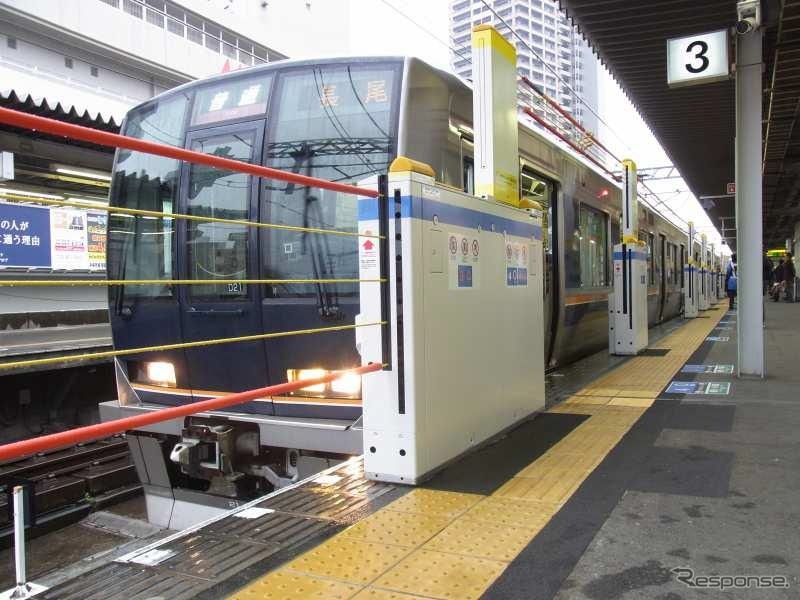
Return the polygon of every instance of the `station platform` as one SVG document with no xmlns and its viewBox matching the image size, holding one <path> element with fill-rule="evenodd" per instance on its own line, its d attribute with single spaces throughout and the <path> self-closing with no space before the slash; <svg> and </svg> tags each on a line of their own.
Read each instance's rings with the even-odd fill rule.
<svg viewBox="0 0 800 600">
<path fill-rule="evenodd" d="M 736 311 L 727 311 L 727 301 L 664 333 L 645 354 L 599 366 L 585 385 L 580 376 L 565 376 L 549 387 L 548 409 L 446 468 L 421 487 L 413 488 L 365 480 L 360 457 L 55 585 L 38 597 L 58 600 L 101 598 L 352 598 L 363 599 L 466 598 L 583 599 L 650 598 L 670 600 L 699 596 L 713 598 L 797 598 L 800 543 L 795 531 L 800 519 L 800 405 L 797 397 L 800 318 L 797 304 L 767 304 L 767 359 L 772 373 L 765 382 L 735 379 Z M 679 581 L 674 568 L 691 568 L 695 576 L 726 575 L 781 576 L 788 589 L 694 589 Z"/>
</svg>

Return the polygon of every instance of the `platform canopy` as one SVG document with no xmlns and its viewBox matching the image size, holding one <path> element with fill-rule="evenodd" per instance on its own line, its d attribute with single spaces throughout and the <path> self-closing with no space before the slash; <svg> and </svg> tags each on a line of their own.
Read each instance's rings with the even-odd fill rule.
<svg viewBox="0 0 800 600">
<path fill-rule="evenodd" d="M 670 88 L 667 84 L 667 40 L 680 37 L 734 27 L 737 20 L 737 0 L 650 0 L 643 2 L 628 0 L 559 0 L 561 5 L 636 107 L 696 196 L 723 196 L 702 201 L 712 221 L 735 249 L 734 198 L 726 196 L 728 183 L 734 182 L 735 88 L 733 79 L 689 87 Z M 800 220 L 800 125 L 797 121 L 800 107 L 800 0 L 767 0 L 762 3 L 765 23 L 764 120 L 763 132 L 764 180 L 764 243 L 769 247 L 783 247 L 786 239 L 793 237 L 794 224 Z"/>
</svg>

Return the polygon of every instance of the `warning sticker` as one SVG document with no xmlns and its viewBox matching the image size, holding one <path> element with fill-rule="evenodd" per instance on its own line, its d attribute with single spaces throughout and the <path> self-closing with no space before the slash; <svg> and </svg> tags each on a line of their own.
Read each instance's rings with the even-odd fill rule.
<svg viewBox="0 0 800 600">
<path fill-rule="evenodd" d="M 716 364 L 702 365 L 686 364 L 681 370 L 681 372 L 688 373 L 719 374 L 732 374 L 734 370 L 734 364 Z"/>
<path fill-rule="evenodd" d="M 359 268 L 360 278 L 365 279 L 374 279 L 380 277 L 379 258 L 379 239 L 370 237 L 363 237 L 359 239 Z M 365 236 L 370 236 L 375 234 L 370 230 L 366 230 L 360 233 Z"/>
<path fill-rule="evenodd" d="M 449 288 L 454 290 L 461 289 L 478 289 L 479 281 L 481 249 L 478 237 L 471 235 L 452 233 L 448 235 Z"/>
<path fill-rule="evenodd" d="M 529 260 L 531 253 L 530 245 L 525 243 L 506 241 L 505 256 L 506 254 L 506 287 L 528 287 L 529 264 Z"/>
<path fill-rule="evenodd" d="M 710 395 L 728 395 L 730 391 L 731 382 L 698 382 L 672 381 L 665 393 L 672 394 Z"/>
</svg>

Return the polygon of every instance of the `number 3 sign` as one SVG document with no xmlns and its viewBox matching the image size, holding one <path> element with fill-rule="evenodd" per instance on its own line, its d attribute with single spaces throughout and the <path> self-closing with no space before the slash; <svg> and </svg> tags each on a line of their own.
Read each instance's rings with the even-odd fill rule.
<svg viewBox="0 0 800 600">
<path fill-rule="evenodd" d="M 714 32 L 667 40 L 667 77 L 669 86 L 678 86 L 693 85 L 729 79 L 729 45 L 727 29 Z"/>
</svg>

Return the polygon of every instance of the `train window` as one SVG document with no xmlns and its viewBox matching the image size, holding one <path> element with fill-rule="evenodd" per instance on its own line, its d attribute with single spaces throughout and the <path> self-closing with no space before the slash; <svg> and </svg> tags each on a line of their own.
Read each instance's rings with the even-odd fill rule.
<svg viewBox="0 0 800 600">
<path fill-rule="evenodd" d="M 221 83 L 197 91 L 192 117 L 192 125 L 203 125 L 264 114 L 267 108 L 272 75 L 259 75 Z"/>
<path fill-rule="evenodd" d="M 648 233 L 647 241 L 648 245 L 648 285 L 653 287 L 656 283 L 655 273 L 656 267 L 656 257 L 654 249 L 655 245 L 655 235 L 651 233 Z"/>
<path fill-rule="evenodd" d="M 582 204 L 579 210 L 579 242 L 581 287 L 599 287 L 608 285 L 607 276 L 607 253 L 608 249 L 607 230 L 607 214 Z"/>
<path fill-rule="evenodd" d="M 551 236 L 550 213 L 553 188 L 553 184 L 539 176 L 527 166 L 523 166 L 520 175 L 520 194 L 521 198 L 532 200 L 541 205 L 543 214 L 542 213 L 543 247 L 547 253 L 551 250 L 550 240 Z"/>
<path fill-rule="evenodd" d="M 174 222 L 172 218 L 110 214 L 108 237 L 108 272 L 111 279 L 125 279 L 172 280 L 173 274 Z M 175 206 L 179 187 L 180 161 L 150 154 L 120 149 L 115 163 L 110 194 L 110 206 L 172 213 Z M 178 94 L 148 104 L 129 113 L 122 133 L 130 137 L 182 147 L 184 143 L 184 123 L 190 99 L 190 94 Z M 129 298 L 148 298 L 171 297 L 174 289 L 168 284 L 113 287 L 111 293 L 119 303 L 122 294 Z"/>
<path fill-rule="evenodd" d="M 474 161 L 472 157 L 465 156 L 463 159 L 463 172 L 462 174 L 463 190 L 466 194 L 474 195 Z"/>
<path fill-rule="evenodd" d="M 250 227 L 239 224 L 187 221 L 187 251 L 190 279 L 223 279 L 228 280 L 247 279 L 247 249 Z M 245 174 L 193 163 L 189 168 L 189 177 L 187 195 L 187 210 L 188 214 L 230 219 L 248 220 L 251 183 L 251 177 Z M 256 130 L 247 130 L 208 136 L 190 143 L 192 150 L 233 159 L 251 161 Z M 189 285 L 189 297 L 219 300 L 236 299 L 247 295 L 246 285 L 240 283 Z"/>
<path fill-rule="evenodd" d="M 334 181 L 354 182 L 376 173 L 386 173 L 394 150 L 399 70 L 393 66 L 369 64 L 348 66 L 329 65 L 282 74 L 276 93 L 278 102 L 277 114 L 271 116 L 270 138 L 265 146 L 266 162 L 272 166 Z M 266 242 L 261 245 L 264 277 L 278 279 L 358 278 L 358 238 L 307 232 L 271 230 L 265 233 Z M 302 186 L 267 181 L 266 205 L 261 217 L 271 222 L 295 226 L 353 231 L 357 229 L 358 199 L 352 195 Z M 314 284 L 296 284 L 266 287 L 265 296 L 273 298 L 312 298 L 322 294 L 355 297 L 358 292 L 357 284 L 324 285 L 324 291 Z"/>
</svg>

